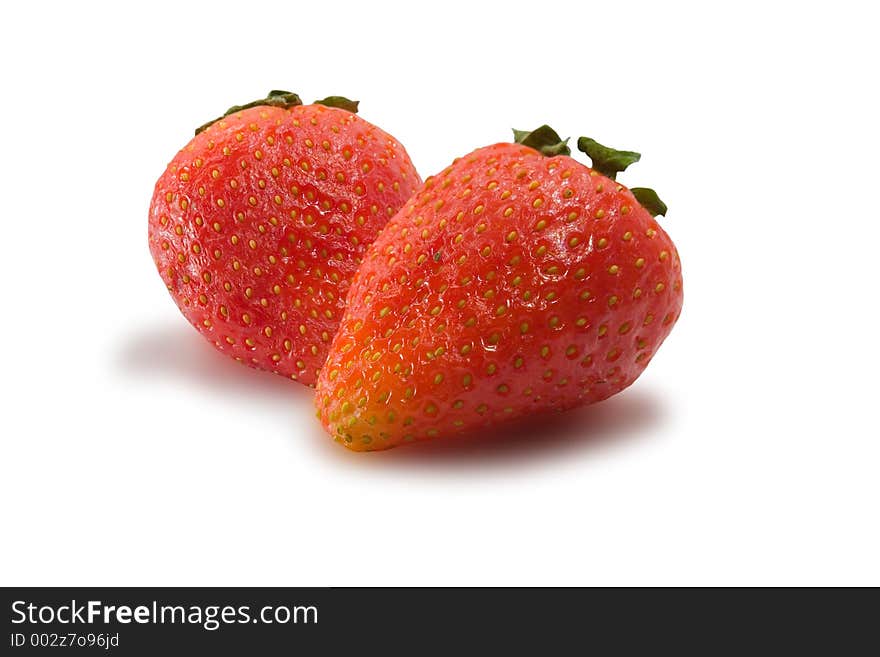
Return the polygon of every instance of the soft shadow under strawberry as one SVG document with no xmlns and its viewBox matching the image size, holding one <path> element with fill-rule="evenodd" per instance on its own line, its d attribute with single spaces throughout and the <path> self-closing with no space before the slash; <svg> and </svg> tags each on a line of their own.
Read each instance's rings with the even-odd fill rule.
<svg viewBox="0 0 880 657">
<path fill-rule="evenodd" d="M 313 391 L 306 387 L 282 376 L 250 368 L 218 355 L 206 342 L 184 325 L 179 324 L 150 327 L 131 335 L 119 350 L 116 364 L 121 374 L 138 378 L 157 377 L 191 383 L 221 394 L 238 397 L 253 397 L 268 398 L 288 404 L 293 399 L 307 400 L 310 408 Z"/>
<path fill-rule="evenodd" d="M 606 401 L 564 413 L 541 415 L 488 430 L 422 442 L 389 450 L 358 454 L 342 453 L 349 460 L 356 462 L 369 461 L 371 465 L 392 465 L 404 467 L 445 467 L 452 464 L 484 466 L 490 462 L 505 462 L 539 459 L 543 456 L 556 456 L 582 451 L 593 451 L 625 441 L 643 438 L 656 434 L 656 427 L 664 422 L 664 406 L 650 390 L 631 389 Z"/>
<path fill-rule="evenodd" d="M 302 426 L 310 428 L 303 439 L 326 448 L 328 455 L 357 468 L 466 468 L 518 462 L 539 462 L 544 458 L 569 457 L 580 452 L 595 452 L 627 441 L 645 438 L 656 433 L 656 428 L 665 422 L 664 405 L 653 390 L 635 387 L 605 401 L 565 413 L 540 415 L 490 430 L 418 443 L 386 451 L 359 453 L 341 450 L 329 440 L 311 415 L 312 390 L 282 377 L 246 367 L 220 355 L 183 325 L 152 326 L 131 335 L 117 352 L 115 365 L 124 377 L 154 378 L 198 386 L 217 394 L 234 398 L 257 398 L 296 409 L 298 418 L 302 412 Z"/>
</svg>

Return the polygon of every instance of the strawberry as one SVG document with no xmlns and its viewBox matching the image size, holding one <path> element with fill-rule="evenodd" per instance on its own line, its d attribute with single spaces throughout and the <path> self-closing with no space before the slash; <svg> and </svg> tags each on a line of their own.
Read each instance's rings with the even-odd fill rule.
<svg viewBox="0 0 880 657">
<path fill-rule="evenodd" d="M 225 116 L 197 130 L 194 138 L 177 154 L 156 184 L 149 215 L 149 246 L 160 274 L 183 315 L 219 350 L 248 365 L 276 372 L 313 386 L 343 311 L 343 303 L 350 281 L 367 248 L 390 217 L 398 211 L 421 181 L 404 148 L 386 132 L 354 115 L 358 104 L 337 96 L 304 106 L 296 94 L 273 90 L 266 99 L 230 109 Z"/>
<path fill-rule="evenodd" d="M 536 413 L 566 409 L 603 400 L 629 386 L 645 368 L 679 316 L 682 303 L 682 283 L 678 251 L 653 216 L 666 208 L 650 189 L 628 189 L 614 181 L 615 174 L 639 158 L 637 153 L 612 150 L 584 137 L 577 144 L 594 160 L 592 169 L 569 157 L 569 147 L 544 125 L 534 132 L 516 132 L 517 142 L 481 147 L 427 180 L 377 237 L 352 282 L 345 314 L 318 382 L 316 400 L 318 416 L 334 439 L 355 450 L 384 449 L 408 442 L 467 432 Z"/>
</svg>

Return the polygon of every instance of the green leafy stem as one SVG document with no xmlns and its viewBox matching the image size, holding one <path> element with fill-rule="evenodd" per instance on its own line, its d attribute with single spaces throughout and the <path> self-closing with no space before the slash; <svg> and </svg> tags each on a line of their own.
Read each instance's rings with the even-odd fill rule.
<svg viewBox="0 0 880 657">
<path fill-rule="evenodd" d="M 618 150 L 603 145 L 590 137 L 580 137 L 577 141 L 577 148 L 590 158 L 593 169 L 615 181 L 617 174 L 624 171 L 631 165 L 639 161 L 642 156 L 639 152 Z M 532 131 L 513 130 L 515 142 L 532 148 L 549 157 L 560 155 L 570 155 L 571 151 L 567 144 L 569 140 L 560 138 L 557 132 L 545 124 Z M 652 188 L 633 187 L 629 189 L 640 204 L 653 216 L 666 215 L 667 207 Z"/>
<path fill-rule="evenodd" d="M 221 116 L 202 125 L 195 130 L 196 136 L 214 123 L 231 114 L 247 109 L 259 106 L 268 106 L 286 108 L 302 105 L 302 101 L 297 93 L 281 90 L 271 90 L 264 98 L 241 105 L 232 106 Z M 341 109 L 357 114 L 359 101 L 354 101 L 342 96 L 329 96 L 313 103 Z"/>
</svg>

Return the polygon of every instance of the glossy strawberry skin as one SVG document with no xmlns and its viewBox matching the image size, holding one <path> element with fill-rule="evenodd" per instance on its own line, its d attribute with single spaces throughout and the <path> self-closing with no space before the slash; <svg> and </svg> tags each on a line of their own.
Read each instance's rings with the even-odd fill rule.
<svg viewBox="0 0 880 657">
<path fill-rule="evenodd" d="M 354 450 L 386 449 L 402 443 L 467 432 L 529 414 L 570 408 L 603 400 L 630 385 L 642 372 L 677 320 L 682 306 L 682 280 L 678 254 L 669 237 L 626 188 L 564 155 L 550 158 L 517 144 L 498 144 L 475 151 L 428 180 L 380 233 L 355 277 L 347 301 L 348 307 L 318 383 L 316 402 L 319 417 L 333 438 Z"/>
<path fill-rule="evenodd" d="M 224 117 L 196 136 L 172 161 L 156 184 L 149 215 L 149 247 L 161 276 L 183 314 L 217 349 L 248 365 L 269 370 L 313 386 L 342 314 L 347 287 L 370 242 L 421 182 L 405 150 L 393 137 L 348 111 L 316 105 L 287 108 L 259 106 Z"/>
</svg>

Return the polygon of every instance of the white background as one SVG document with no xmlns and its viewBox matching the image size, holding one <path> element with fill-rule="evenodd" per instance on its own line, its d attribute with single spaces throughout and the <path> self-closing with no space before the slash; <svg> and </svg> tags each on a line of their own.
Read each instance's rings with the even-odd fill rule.
<svg viewBox="0 0 880 657">
<path fill-rule="evenodd" d="M 2 411 L 0 583 L 7 585 L 880 584 L 877 271 L 878 201 L 877 34 L 869 3 L 483 3 L 333 2 L 126 4 L 14 3 L 0 22 L 2 145 Z M 272 88 L 289 88 L 309 99 L 338 93 L 362 100 L 361 115 L 399 137 L 424 177 L 478 146 L 510 139 L 509 129 L 549 123 L 562 133 L 644 153 L 623 182 L 656 187 L 671 208 L 664 224 L 679 247 L 684 267 L 685 309 L 680 322 L 643 377 L 618 398 L 533 428 L 534 440 L 470 448 L 428 447 L 358 455 L 330 442 L 314 419 L 309 389 L 228 361 L 203 342 L 178 312 L 153 268 L 146 242 L 147 210 L 154 182 L 195 126 Z"/>
</svg>

